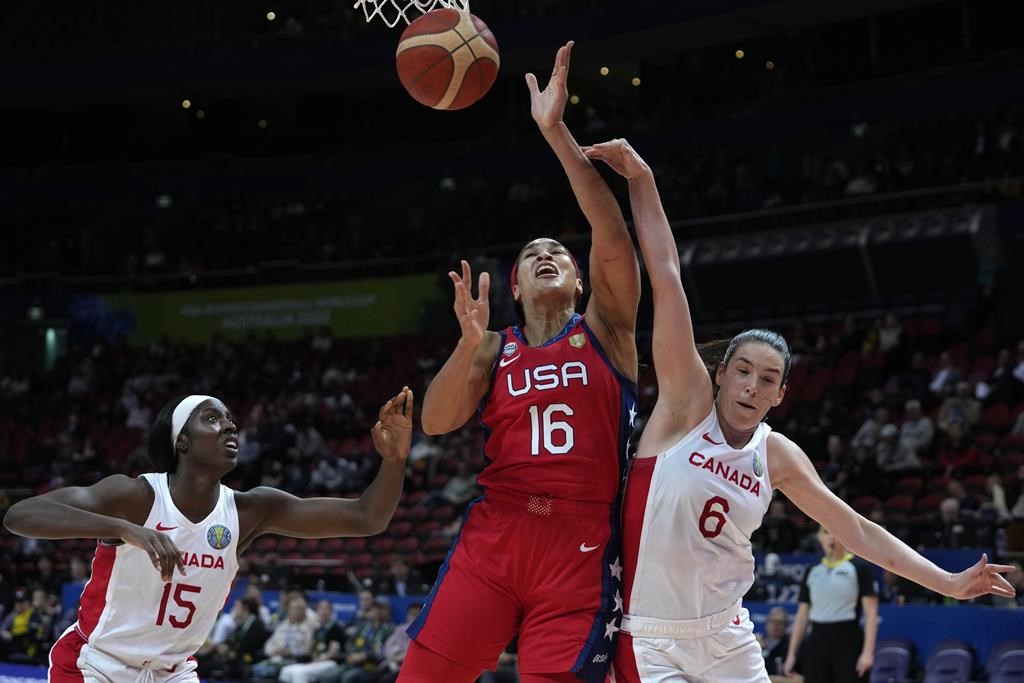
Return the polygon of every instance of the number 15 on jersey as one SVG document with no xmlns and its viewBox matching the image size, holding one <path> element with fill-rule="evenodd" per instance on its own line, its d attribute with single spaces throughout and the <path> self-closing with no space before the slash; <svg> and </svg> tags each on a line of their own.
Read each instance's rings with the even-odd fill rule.
<svg viewBox="0 0 1024 683">
<path fill-rule="evenodd" d="M 574 444 L 574 434 L 572 426 L 561 418 L 574 416 L 574 412 L 571 407 L 563 403 L 556 403 L 546 406 L 543 410 L 537 405 L 530 406 L 529 411 L 531 422 L 531 455 L 537 456 L 544 454 L 560 455 L 570 452 Z"/>
</svg>

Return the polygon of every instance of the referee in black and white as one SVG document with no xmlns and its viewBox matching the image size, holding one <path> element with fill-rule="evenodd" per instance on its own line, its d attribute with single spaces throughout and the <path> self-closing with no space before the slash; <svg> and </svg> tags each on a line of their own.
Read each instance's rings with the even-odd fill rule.
<svg viewBox="0 0 1024 683">
<path fill-rule="evenodd" d="M 784 666 L 786 675 L 792 675 L 796 668 L 797 654 L 802 650 L 799 667 L 806 683 L 853 683 L 866 682 L 872 665 L 878 626 L 878 599 L 876 582 L 869 565 L 852 554 L 826 529 L 820 528 L 817 535 L 825 555 L 820 562 L 807 572 L 800 594 L 799 605 L 791 636 L 788 653 Z M 802 644 L 809 620 L 812 628 L 807 640 Z M 859 625 L 862 613 L 864 617 L 864 629 Z"/>
</svg>

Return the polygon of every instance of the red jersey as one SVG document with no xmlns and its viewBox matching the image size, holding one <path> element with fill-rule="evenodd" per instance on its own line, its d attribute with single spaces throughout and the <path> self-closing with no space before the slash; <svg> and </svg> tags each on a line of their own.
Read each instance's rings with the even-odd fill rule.
<svg viewBox="0 0 1024 683">
<path fill-rule="evenodd" d="M 637 385 L 615 369 L 583 317 L 576 313 L 559 334 L 538 347 L 529 347 L 518 325 L 502 330 L 500 349 L 492 368 L 491 386 L 480 407 L 480 419 L 485 431 L 484 455 L 489 462 L 477 480 L 485 489 L 583 502 L 614 504 L 618 494 L 636 410 Z"/>
</svg>

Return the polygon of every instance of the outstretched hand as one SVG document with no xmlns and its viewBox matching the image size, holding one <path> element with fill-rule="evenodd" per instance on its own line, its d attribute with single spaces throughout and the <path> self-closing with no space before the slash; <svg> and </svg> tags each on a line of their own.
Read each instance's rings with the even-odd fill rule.
<svg viewBox="0 0 1024 683">
<path fill-rule="evenodd" d="M 411 445 L 413 405 L 413 392 L 406 385 L 400 393 L 391 399 L 381 407 L 378 421 L 371 430 L 371 434 L 374 445 L 383 460 L 390 462 L 404 462 L 408 457 Z"/>
<path fill-rule="evenodd" d="M 983 553 L 981 559 L 973 566 L 959 573 L 952 575 L 950 588 L 946 595 L 962 600 L 966 600 L 984 595 L 990 594 L 1011 598 L 1015 596 L 1015 591 L 1012 585 L 1001 575 L 1013 571 L 1017 568 L 1012 565 L 1002 565 L 992 564 L 988 562 L 987 554 Z"/>
<path fill-rule="evenodd" d="M 582 150 L 588 159 L 602 161 L 627 180 L 631 180 L 650 171 L 649 167 L 625 139 L 619 138 L 611 141 L 583 147 Z"/>
<path fill-rule="evenodd" d="M 469 263 L 462 259 L 461 264 L 462 276 L 453 271 L 448 272 L 449 278 L 454 282 L 455 296 L 454 309 L 458 319 L 463 339 L 473 344 L 479 344 L 482 340 L 489 322 L 489 273 L 483 272 L 479 277 L 477 298 L 472 297 L 472 275 Z"/>
<path fill-rule="evenodd" d="M 530 93 L 531 103 L 531 114 L 538 126 L 543 129 L 553 128 L 559 124 L 562 120 L 566 103 L 568 99 L 567 77 L 573 41 L 569 41 L 557 51 L 553 70 L 547 85 L 543 91 L 539 90 L 537 79 L 533 73 L 526 73 L 525 78 Z"/>
</svg>

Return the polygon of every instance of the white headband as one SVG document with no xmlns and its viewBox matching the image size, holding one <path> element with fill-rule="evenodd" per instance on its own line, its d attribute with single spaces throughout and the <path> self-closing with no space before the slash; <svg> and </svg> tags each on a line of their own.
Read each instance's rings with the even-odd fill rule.
<svg viewBox="0 0 1024 683">
<path fill-rule="evenodd" d="M 203 402 L 207 400 L 218 400 L 214 397 L 205 395 L 190 395 L 181 401 L 175 408 L 172 414 L 172 449 L 176 446 L 177 439 L 193 411 Z"/>
</svg>

